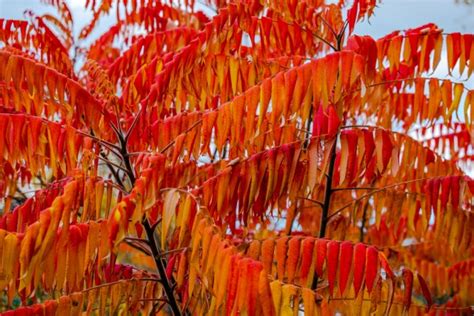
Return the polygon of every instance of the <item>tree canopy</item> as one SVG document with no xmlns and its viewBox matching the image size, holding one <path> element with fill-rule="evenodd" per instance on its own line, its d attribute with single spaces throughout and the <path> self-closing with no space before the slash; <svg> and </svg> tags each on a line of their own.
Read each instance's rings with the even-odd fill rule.
<svg viewBox="0 0 474 316">
<path fill-rule="evenodd" d="M 474 71 L 474 34 L 446 33 L 435 24 L 393 32 L 379 39 L 354 34 L 354 26 L 377 12 L 377 0 L 209 0 L 203 1 L 87 0 L 85 6 L 93 18 L 81 31 L 74 29 L 74 19 L 66 0 L 43 0 L 58 13 L 38 15 L 28 10 L 24 20 L 0 19 L 0 195 L 3 201 L 0 217 L 0 311 L 8 315 L 67 315 L 86 314 L 262 315 L 407 314 L 462 315 L 471 313 L 474 302 L 474 218 L 472 214 L 474 182 L 467 174 L 472 170 L 473 145 L 474 93 L 454 73 L 469 79 Z M 93 35 L 105 15 L 115 15 L 116 23 L 93 41 Z M 442 79 L 432 76 L 442 59 L 446 57 L 449 75 Z M 201 12 L 204 5 L 211 14 Z"/>
</svg>

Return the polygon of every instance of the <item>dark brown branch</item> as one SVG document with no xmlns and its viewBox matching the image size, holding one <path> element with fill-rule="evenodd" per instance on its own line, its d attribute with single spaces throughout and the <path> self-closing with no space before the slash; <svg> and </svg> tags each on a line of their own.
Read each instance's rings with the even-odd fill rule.
<svg viewBox="0 0 474 316">
<path fill-rule="evenodd" d="M 202 123 L 202 120 L 199 120 L 197 121 L 182 133 L 179 135 L 185 134 L 192 130 L 195 127 L 201 123 Z M 165 152 L 174 144 L 175 144 L 176 140 L 173 140 L 164 147 L 160 152 L 160 153 L 164 153 Z"/>
<path fill-rule="evenodd" d="M 418 179 L 408 180 L 383 187 L 379 189 L 375 189 L 346 204 L 337 210 L 329 216 L 329 219 L 334 216 L 341 212 L 345 209 L 353 204 L 362 200 L 372 195 L 397 186 L 406 184 L 414 182 L 426 180 L 428 178 L 420 178 Z M 409 193 L 408 191 L 407 194 Z"/>
<path fill-rule="evenodd" d="M 161 253 L 162 258 L 163 257 L 167 256 L 171 254 L 182 252 L 186 250 L 187 249 L 189 248 L 185 247 L 182 247 L 184 248 L 175 249 L 164 252 Z"/>
<path fill-rule="evenodd" d="M 323 202 L 309 198 L 305 197 L 297 197 L 300 199 L 306 200 L 316 204 L 320 206 L 322 209 L 324 206 Z"/>
<path fill-rule="evenodd" d="M 323 205 L 320 230 L 319 234 L 319 238 L 323 238 L 325 237 L 328 220 L 329 208 L 330 210 L 331 196 L 333 191 L 332 186 L 335 165 L 336 155 L 336 148 L 337 142 L 335 141 L 332 146 L 330 155 L 329 160 L 329 165 L 325 191 Z"/>
<path fill-rule="evenodd" d="M 155 239 L 154 232 L 154 227 L 152 227 L 146 215 L 143 215 L 142 222 L 147 238 L 147 242 L 150 248 L 151 252 L 153 258 L 160 277 L 160 281 L 162 285 L 169 304 L 172 311 L 175 316 L 181 316 L 182 314 L 177 301 L 175 297 L 172 285 L 166 274 L 165 262 L 162 258 L 161 252 Z M 131 182 L 132 187 L 134 186 L 136 179 L 131 163 L 129 154 L 127 148 L 127 142 L 122 133 L 117 135 L 121 147 L 120 151 L 125 167 L 127 170 L 127 174 Z"/>
<path fill-rule="evenodd" d="M 143 108 L 141 108 L 135 117 L 133 121 L 124 138 L 125 142 L 126 143 L 127 143 L 129 138 L 133 131 L 135 127 L 138 122 L 140 116 L 142 112 Z"/>
<path fill-rule="evenodd" d="M 113 173 L 111 168 L 112 166 L 125 172 L 126 173 L 127 173 L 127 169 L 113 162 L 108 159 L 107 158 L 103 152 L 101 152 L 101 154 L 97 158 L 103 161 L 104 161 L 109 168 L 109 169 L 112 173 L 119 184 L 122 182 L 117 180 L 120 179 L 114 175 L 118 174 L 117 173 L 115 169 Z"/>
<path fill-rule="evenodd" d="M 332 190 L 333 192 L 340 191 L 344 191 L 361 190 L 374 190 L 374 188 L 370 187 L 344 187 L 340 188 L 333 188 Z"/>
<path fill-rule="evenodd" d="M 91 134 L 86 133 L 79 130 L 76 130 L 77 133 L 83 136 L 90 138 L 95 141 L 102 145 L 108 149 L 115 154 L 118 155 L 118 151 L 120 150 L 120 147 L 115 144 L 112 143 L 95 136 L 92 131 Z"/>
<path fill-rule="evenodd" d="M 101 284 L 87 288 L 82 290 L 82 292 L 86 292 L 104 287 L 112 286 L 112 285 L 120 283 L 124 281 L 125 280 L 121 279 L 119 280 Z M 127 281 L 132 281 L 151 282 L 161 282 L 157 279 L 147 278 L 131 278 L 126 280 Z"/>
<path fill-rule="evenodd" d="M 332 185 L 333 180 L 336 157 L 338 135 L 339 131 L 335 135 L 334 141 L 332 145 L 330 154 L 329 159 L 329 164 L 328 171 L 326 175 L 326 184 L 322 209 L 319 238 L 324 238 L 326 234 L 326 229 L 330 218 L 329 215 L 331 201 L 331 197 L 333 192 Z M 344 35 L 345 28 L 343 28 L 337 37 L 337 46 L 332 48 L 336 51 L 340 51 L 342 47 L 342 42 Z M 312 284 L 312 288 L 314 291 L 317 287 L 318 281 L 319 276 L 315 273 Z"/>
<path fill-rule="evenodd" d="M 321 222 L 320 227 L 319 238 L 323 238 L 325 237 L 327 225 L 329 221 L 330 217 L 328 216 L 329 212 L 332 192 L 332 184 L 334 172 L 336 156 L 337 142 L 337 137 L 332 145 L 329 160 L 329 165 L 328 172 L 326 176 L 326 185 L 324 197 L 324 200 L 321 207 L 322 207 Z M 317 287 L 318 281 L 319 276 L 315 273 L 313 279 L 312 288 L 314 291 Z"/>
<path fill-rule="evenodd" d="M 161 282 L 168 300 L 168 303 L 173 311 L 174 315 L 182 315 L 181 311 L 176 300 L 174 295 L 172 286 L 168 278 L 166 273 L 166 269 L 156 242 L 154 236 L 154 232 L 146 216 L 143 217 L 142 223 L 144 227 L 149 243 L 154 261 L 159 273 Z"/>
<path fill-rule="evenodd" d="M 359 241 L 362 242 L 364 241 L 364 231 L 366 223 L 367 217 L 367 213 L 369 205 L 369 201 L 366 201 L 363 211 L 361 224 L 359 237 Z"/>
<path fill-rule="evenodd" d="M 310 110 L 305 133 L 307 134 L 305 138 L 304 147 L 306 149 L 308 148 L 310 139 L 310 128 L 312 121 L 313 112 L 313 108 L 311 105 Z"/>
<path fill-rule="evenodd" d="M 130 241 L 129 241 L 125 239 L 124 242 L 129 246 L 145 254 L 145 255 L 152 256 L 152 255 L 149 249 L 148 249 L 143 245 Z"/>
</svg>

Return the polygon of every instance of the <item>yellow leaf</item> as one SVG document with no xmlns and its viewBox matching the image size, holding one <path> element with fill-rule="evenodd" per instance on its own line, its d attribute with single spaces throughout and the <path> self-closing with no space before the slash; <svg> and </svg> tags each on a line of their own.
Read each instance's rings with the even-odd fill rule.
<svg viewBox="0 0 474 316">
<path fill-rule="evenodd" d="M 179 216 L 178 215 L 179 220 L 177 221 L 177 225 L 180 229 L 179 234 L 179 246 L 181 246 L 186 232 L 188 229 L 188 224 L 190 217 L 192 202 L 192 198 L 188 195 L 185 199 L 184 203 L 180 204 L 182 205 Z"/>
<path fill-rule="evenodd" d="M 3 288 L 12 280 L 13 276 L 13 272 L 18 264 L 19 248 L 19 243 L 18 239 L 15 234 L 11 233 L 7 233 L 6 236 L 2 236 L 2 234 L 7 232 L 2 230 L 0 232 L 0 241 L 2 249 L 0 248 L 1 257 L 0 264 L 0 287 Z"/>
<path fill-rule="evenodd" d="M 165 242 L 167 238 L 169 229 L 171 225 L 173 220 L 176 216 L 176 207 L 180 196 L 178 190 L 172 189 L 165 193 L 163 208 L 162 219 L 162 224 L 161 245 L 162 249 L 166 249 L 165 246 Z"/>
<path fill-rule="evenodd" d="M 216 264 L 221 268 L 217 270 L 216 279 L 218 283 L 218 289 L 216 297 L 216 303 L 218 308 L 222 302 L 224 298 L 227 287 L 227 282 L 229 275 L 231 259 L 232 252 L 232 248 L 227 248 L 224 250 L 219 252 L 218 257 L 216 260 Z"/>
<path fill-rule="evenodd" d="M 230 58 L 229 60 L 229 64 L 230 76 L 233 94 L 235 95 L 237 92 L 237 88 L 239 68 L 239 64 L 238 60 L 234 58 Z"/>
<path fill-rule="evenodd" d="M 282 292 L 281 283 L 277 280 L 270 283 L 270 287 L 273 300 L 274 307 L 276 312 L 276 315 L 280 315 L 281 307 L 280 309 L 280 305 L 282 294 Z"/>
<path fill-rule="evenodd" d="M 458 109 L 464 89 L 464 85 L 460 83 L 456 83 L 454 86 L 454 95 L 453 100 L 449 109 L 447 117 L 450 118 L 451 118 L 452 114 Z"/>
<path fill-rule="evenodd" d="M 290 284 L 287 284 L 282 286 L 281 307 L 281 315 L 285 316 L 294 315 L 294 311 L 291 305 L 292 299 L 293 297 L 296 301 L 297 289 L 296 287 Z M 298 304 L 295 302 L 295 303 L 297 306 Z"/>
</svg>

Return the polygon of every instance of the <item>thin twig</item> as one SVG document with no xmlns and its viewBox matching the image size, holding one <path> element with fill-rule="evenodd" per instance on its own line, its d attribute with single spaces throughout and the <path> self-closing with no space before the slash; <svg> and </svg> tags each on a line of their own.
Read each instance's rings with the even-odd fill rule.
<svg viewBox="0 0 474 316">
<path fill-rule="evenodd" d="M 151 251 L 143 246 L 139 244 L 134 243 L 126 240 L 125 238 L 124 241 L 128 246 L 129 246 L 137 250 L 142 252 L 146 255 L 148 256 L 152 256 Z"/>
<path fill-rule="evenodd" d="M 332 188 L 333 192 L 336 191 L 344 191 L 361 190 L 374 190 L 374 188 L 370 187 L 343 187 L 341 188 Z"/>
<path fill-rule="evenodd" d="M 128 279 L 125 279 L 127 280 L 122 279 L 115 281 L 101 284 L 88 288 L 82 290 L 82 292 L 86 292 L 101 288 L 111 286 L 119 283 L 131 281 L 153 282 L 160 282 L 159 279 L 147 278 L 132 278 Z"/>
<path fill-rule="evenodd" d="M 197 121 L 182 133 L 180 135 L 188 133 L 188 132 L 201 123 L 202 123 L 202 121 L 201 119 Z M 171 146 L 175 144 L 176 140 L 175 138 L 173 141 L 172 141 L 163 148 L 160 152 L 161 153 L 163 153 L 167 151 Z"/>
<path fill-rule="evenodd" d="M 309 201 L 318 205 L 321 207 L 325 207 L 324 206 L 323 202 L 309 198 L 305 197 L 298 197 L 298 199 L 301 199 Z"/>
<path fill-rule="evenodd" d="M 418 179 L 409 180 L 402 182 L 401 182 L 386 186 L 382 188 L 376 189 L 363 195 L 357 199 L 353 200 L 340 208 L 330 215 L 329 214 L 329 218 L 331 218 L 353 204 L 362 200 L 365 198 L 369 197 L 374 194 L 383 191 L 397 186 L 411 183 L 428 179 L 429 178 L 420 178 Z"/>
<path fill-rule="evenodd" d="M 336 39 L 339 35 L 334 29 L 322 16 L 322 14 L 319 14 L 318 17 L 328 28 L 334 36 Z"/>
<path fill-rule="evenodd" d="M 123 167 L 111 161 L 106 158 L 102 157 L 104 156 L 99 155 L 98 157 L 97 155 L 97 158 L 103 161 L 107 164 L 111 164 L 110 165 L 115 167 L 125 172 L 128 172 L 126 171 L 128 170 Z"/>
<path fill-rule="evenodd" d="M 162 285 L 170 307 L 175 316 L 181 316 L 182 313 L 175 297 L 172 285 L 167 275 L 166 271 L 165 262 L 162 258 L 160 249 L 159 249 L 155 239 L 154 226 L 152 227 L 145 213 L 142 219 L 142 224 L 145 230 L 150 250 L 160 277 L 160 281 Z M 136 181 L 136 178 L 131 163 L 127 148 L 127 142 L 121 132 L 117 137 L 121 147 L 120 152 L 123 161 L 132 186 L 133 187 Z"/>
<path fill-rule="evenodd" d="M 181 248 L 175 249 L 164 252 L 161 253 L 162 258 L 163 257 L 167 256 L 171 254 L 182 252 L 188 249 L 188 247 L 183 247 Z"/>
<path fill-rule="evenodd" d="M 133 131 L 137 123 L 142 112 L 144 107 L 141 107 L 137 114 L 136 115 L 133 121 L 124 138 L 125 142 L 127 143 L 129 138 Z"/>
<path fill-rule="evenodd" d="M 77 133 L 94 140 L 113 152 L 114 154 L 118 155 L 118 151 L 121 149 L 117 145 L 102 139 L 95 136 L 96 135 L 86 133 L 82 131 L 78 130 L 76 130 Z"/>
</svg>

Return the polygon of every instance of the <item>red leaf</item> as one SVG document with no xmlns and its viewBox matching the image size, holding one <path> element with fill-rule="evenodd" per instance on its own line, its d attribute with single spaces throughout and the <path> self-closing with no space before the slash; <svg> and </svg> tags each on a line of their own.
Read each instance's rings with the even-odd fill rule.
<svg viewBox="0 0 474 316">
<path fill-rule="evenodd" d="M 172 275 L 176 261 L 177 257 L 177 255 L 173 255 L 168 262 L 166 268 L 166 274 L 169 279 L 170 277 L 171 279 Z"/>
<path fill-rule="evenodd" d="M 392 154 L 393 146 L 392 142 L 390 138 L 389 133 L 384 131 L 383 133 L 382 131 L 382 141 L 383 139 L 382 148 L 383 169 L 384 171 L 389 162 Z"/>
<path fill-rule="evenodd" d="M 386 272 L 388 277 L 393 280 L 395 279 L 395 275 L 390 267 L 387 259 L 384 253 L 383 252 L 379 252 L 378 254 L 380 262 L 382 267 L 385 271 Z"/>
<path fill-rule="evenodd" d="M 430 180 L 433 182 L 431 200 L 431 204 L 433 208 L 434 214 L 436 215 L 440 188 L 440 179 L 438 178 L 434 178 L 436 179 Z"/>
<path fill-rule="evenodd" d="M 365 130 L 363 131 L 364 135 L 364 138 L 365 154 L 366 165 L 368 165 L 372 158 L 374 153 L 375 148 L 375 144 L 372 131 Z"/>
<path fill-rule="evenodd" d="M 338 132 L 339 126 L 341 122 L 337 113 L 334 106 L 332 104 L 328 109 L 328 130 L 327 132 L 329 136 L 334 136 Z"/>
<path fill-rule="evenodd" d="M 349 27 L 349 31 L 351 34 L 354 28 L 357 17 L 358 9 L 358 1 L 360 0 L 356 0 L 351 8 L 348 10 L 347 15 L 347 19 Z"/>
<path fill-rule="evenodd" d="M 330 295 L 332 296 L 336 280 L 337 271 L 338 265 L 339 250 L 340 244 L 338 241 L 330 241 L 327 246 L 328 251 L 327 256 L 327 263 L 328 279 Z"/>
<path fill-rule="evenodd" d="M 421 275 L 417 273 L 417 276 L 421 289 L 423 295 L 426 300 L 427 304 L 427 308 L 426 311 L 428 311 L 432 305 L 433 303 L 431 294 L 429 289 L 424 279 Z"/>
<path fill-rule="evenodd" d="M 454 210 L 457 210 L 459 206 L 459 201 L 460 185 L 460 181 L 461 177 L 459 176 L 452 176 L 451 179 L 451 203 Z"/>
<path fill-rule="evenodd" d="M 411 304 L 411 300 L 413 287 L 413 272 L 407 269 L 403 269 L 402 275 L 404 284 L 404 294 L 403 303 L 405 310 L 409 310 Z"/>
<path fill-rule="evenodd" d="M 323 271 L 324 261 L 326 257 L 328 240 L 324 239 L 318 239 L 315 244 L 316 256 L 315 271 L 317 275 L 318 278 L 322 277 Z"/>
<path fill-rule="evenodd" d="M 249 296 L 248 301 L 248 315 L 255 315 L 256 313 L 257 300 L 259 285 L 257 280 L 258 280 L 260 276 L 260 272 L 263 270 L 263 266 L 260 262 L 252 260 L 249 264 L 248 268 L 249 286 L 248 292 Z"/>
<path fill-rule="evenodd" d="M 344 241 L 340 247 L 340 256 L 339 279 L 339 288 L 341 296 L 342 296 L 345 290 L 350 272 L 352 261 L 354 245 L 348 241 Z"/>
<path fill-rule="evenodd" d="M 444 177 L 442 181 L 441 190 L 441 198 L 440 196 L 441 204 L 441 209 L 445 209 L 446 208 L 449 196 L 451 184 L 450 183 L 450 178 L 448 177 Z"/>
<path fill-rule="evenodd" d="M 352 130 L 346 130 L 341 135 L 341 140 L 342 146 L 341 150 L 347 151 L 346 153 L 342 152 L 341 155 L 341 168 L 344 168 L 346 170 L 341 170 L 341 178 L 344 174 L 344 179 L 339 180 L 343 181 L 348 178 L 348 183 L 352 183 L 354 178 L 356 174 L 357 162 L 357 150 L 358 136 L 356 132 Z M 345 157 L 344 162 L 342 157 Z"/>
<path fill-rule="evenodd" d="M 367 248 L 366 255 L 366 271 L 365 275 L 366 283 L 369 294 L 371 293 L 375 280 L 377 276 L 379 259 L 378 254 L 378 250 L 373 246 L 371 246 Z"/>
<path fill-rule="evenodd" d="M 428 149 L 426 153 L 425 164 L 426 165 L 427 165 L 435 161 L 435 156 L 434 152 Z"/>
<path fill-rule="evenodd" d="M 354 248 L 354 278 L 353 282 L 355 293 L 356 298 L 361 288 L 363 280 L 366 261 L 366 245 L 361 243 L 357 243 Z"/>
<path fill-rule="evenodd" d="M 457 33 L 448 34 L 446 38 L 447 48 L 448 60 L 449 70 L 452 70 L 456 64 L 461 54 L 461 34 L 457 32 Z"/>
<path fill-rule="evenodd" d="M 239 276 L 239 260 L 239 256 L 235 255 L 234 254 L 231 258 L 230 268 L 228 280 L 227 285 L 227 295 L 226 306 L 227 306 L 226 310 L 226 314 L 229 315 L 231 314 L 233 306 L 234 305 L 237 293 L 237 289 Z"/>
<path fill-rule="evenodd" d="M 314 136 L 319 136 L 324 135 L 328 133 L 328 120 L 326 114 L 327 113 L 324 113 L 323 107 L 320 103 L 318 106 L 317 104 L 317 109 L 316 111 L 313 107 L 314 114 L 313 133 Z"/>
<path fill-rule="evenodd" d="M 287 267 L 287 272 L 288 282 L 291 283 L 293 282 L 298 263 L 298 262 L 300 255 L 300 238 L 296 237 L 292 237 L 289 242 L 288 252 Z"/>
</svg>

